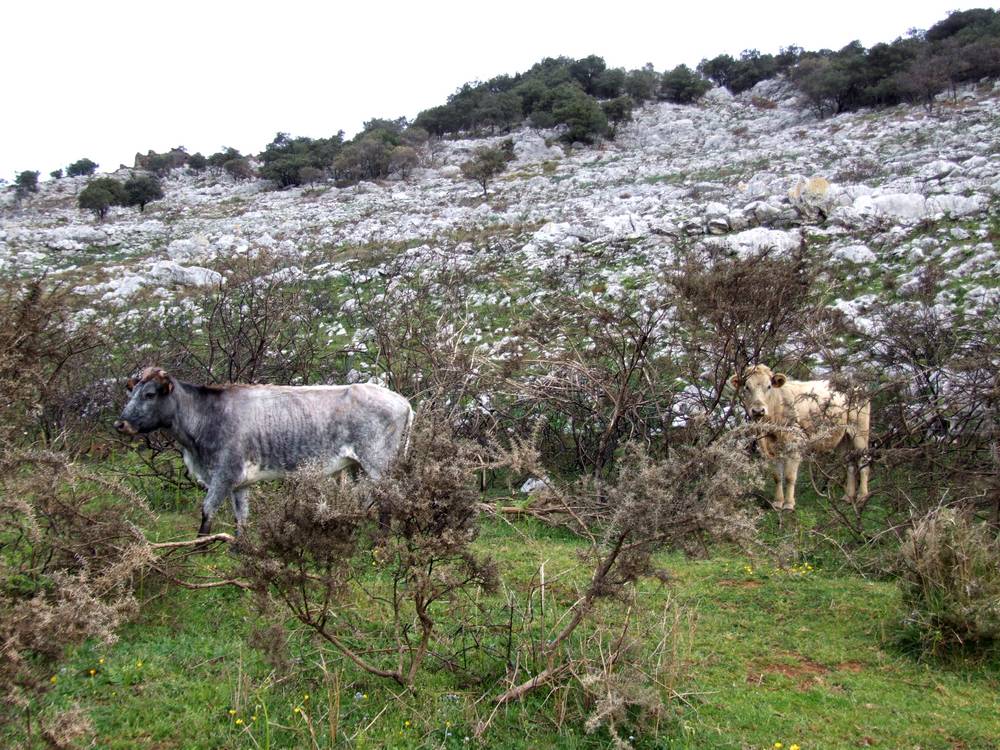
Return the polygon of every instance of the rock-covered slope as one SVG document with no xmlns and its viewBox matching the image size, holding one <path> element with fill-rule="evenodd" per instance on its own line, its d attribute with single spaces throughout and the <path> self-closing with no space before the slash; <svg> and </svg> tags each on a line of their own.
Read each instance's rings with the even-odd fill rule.
<svg viewBox="0 0 1000 750">
<path fill-rule="evenodd" d="M 569 149 L 528 128 L 512 133 L 516 159 L 490 187 L 490 199 L 482 200 L 475 185 L 462 179 L 458 166 L 483 140 L 440 141 L 426 148 L 422 166 L 404 180 L 276 191 L 265 182 L 234 183 L 221 175 L 193 176 L 176 172 L 165 184 L 166 197 L 142 213 L 116 208 L 103 225 L 75 207 L 85 177 L 49 182 L 20 207 L 6 192 L 0 218 L 0 274 L 26 277 L 43 275 L 72 284 L 86 302 L 84 316 L 106 307 L 111 314 L 126 315 L 139 299 L 170 309 L 195 288 L 220 283 L 219 263 L 236 255 L 266 251 L 279 259 L 288 280 L 337 276 L 365 264 L 363 249 L 382 248 L 409 255 L 414 263 L 475 265 L 484 280 L 539 271 L 559 274 L 589 295 L 633 294 L 658 283 L 656 269 L 677 255 L 715 244 L 741 255 L 769 248 L 778 253 L 803 245 L 822 248 L 830 268 L 855 281 L 835 304 L 850 315 L 862 316 L 866 295 L 881 294 L 881 287 L 864 281 L 891 276 L 893 293 L 904 296 L 927 264 L 933 261 L 952 279 L 938 302 L 955 306 L 998 306 L 1000 218 L 1000 88 L 983 85 L 942 103 L 933 111 L 906 107 L 819 119 L 799 107 L 785 84 L 769 80 L 738 99 L 717 88 L 697 106 L 658 104 L 644 107 L 612 143 Z"/>
</svg>

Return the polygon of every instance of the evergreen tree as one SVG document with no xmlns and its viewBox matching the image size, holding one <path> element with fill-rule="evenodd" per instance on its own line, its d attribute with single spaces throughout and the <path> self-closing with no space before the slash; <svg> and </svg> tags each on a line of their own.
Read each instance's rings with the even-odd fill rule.
<svg viewBox="0 0 1000 750">
<path fill-rule="evenodd" d="M 145 204 L 163 198 L 164 194 L 160 182 L 154 177 L 146 175 L 133 176 L 123 186 L 125 197 L 124 206 L 138 206 L 140 212 L 144 212 Z"/>
<path fill-rule="evenodd" d="M 66 169 L 66 173 L 68 177 L 85 176 L 93 175 L 99 165 L 88 158 L 82 158 L 77 161 L 69 165 Z"/>
</svg>

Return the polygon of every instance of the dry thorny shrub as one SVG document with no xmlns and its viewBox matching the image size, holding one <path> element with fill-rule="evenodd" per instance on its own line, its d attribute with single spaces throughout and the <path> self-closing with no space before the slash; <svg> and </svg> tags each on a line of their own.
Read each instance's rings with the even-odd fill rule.
<svg viewBox="0 0 1000 750">
<path fill-rule="evenodd" d="M 941 505 L 962 505 L 1000 526 L 1000 375 L 1000 313 L 995 308 L 959 313 L 934 303 L 936 284 L 928 279 L 928 290 L 905 302 L 873 304 L 861 324 L 846 327 L 853 346 L 828 360 L 836 372 L 832 380 L 855 403 L 871 401 L 872 409 L 870 448 L 864 458 L 872 467 L 872 494 L 853 503 L 842 502 L 835 490 L 843 474 L 844 454 L 840 463 L 830 460 L 811 466 L 821 497 L 825 497 L 831 513 L 828 520 L 849 534 L 859 565 L 870 555 L 881 569 L 886 545 L 894 550 L 916 518 Z"/>
<path fill-rule="evenodd" d="M 653 554 L 664 549 L 703 550 L 708 541 L 729 541 L 748 547 L 755 539 L 757 511 L 747 501 L 747 488 L 756 485 L 757 473 L 737 435 L 701 447 L 675 447 L 667 458 L 658 461 L 651 458 L 641 445 L 629 442 L 612 479 L 585 476 L 563 485 L 547 479 L 543 492 L 527 512 L 567 526 L 588 542 L 580 554 L 583 565 L 590 571 L 590 580 L 561 620 L 561 627 L 539 646 L 534 641 L 525 644 L 535 652 L 519 655 L 516 663 L 532 674 L 527 679 L 515 669 L 509 676 L 510 688 L 495 698 L 497 705 L 518 699 L 538 687 L 562 679 L 576 661 L 570 646 L 572 634 L 602 600 L 633 602 L 635 583 L 642 577 L 666 578 L 666 573 L 656 567 Z M 545 475 L 529 448 L 520 443 L 511 453 L 515 471 Z"/>
<path fill-rule="evenodd" d="M 103 343 L 98 331 L 76 325 L 70 315 L 67 289 L 34 281 L 24 287 L 15 282 L 6 281 L 0 284 L 0 359 L 0 413 L 4 417 L 0 424 L 0 442 L 7 445 L 44 438 L 50 445 L 56 443 L 64 429 L 77 424 L 71 417 L 73 410 L 65 402 L 78 384 L 75 375 L 81 371 L 81 361 L 86 359 Z"/>
<path fill-rule="evenodd" d="M 660 723 L 669 716 L 669 707 L 663 695 L 684 701 L 684 693 L 677 689 L 686 678 L 685 663 L 694 639 L 695 619 L 693 613 L 680 607 L 673 599 L 668 599 L 658 617 L 640 617 L 630 605 L 619 627 L 601 626 L 582 642 L 569 668 L 583 693 L 587 715 L 584 726 L 588 734 L 606 726 L 615 748 L 629 748 L 637 733 L 657 736 Z"/>
<path fill-rule="evenodd" d="M 438 617 L 457 598 L 496 586 L 496 574 L 490 561 L 477 558 L 469 547 L 478 534 L 478 492 L 473 482 L 480 455 L 468 443 L 454 439 L 448 423 L 425 411 L 413 424 L 408 451 L 378 483 L 354 482 L 345 476 L 325 479 L 317 472 L 305 472 L 286 483 L 280 494 L 261 497 L 252 530 L 238 542 L 242 575 L 258 595 L 265 612 L 276 600 L 361 669 L 410 687 L 428 654 L 447 664 L 451 657 L 439 651 Z"/>
<path fill-rule="evenodd" d="M 928 651 L 934 652 L 957 646 L 980 647 L 1000 640 L 1000 545 L 995 532 L 955 508 L 939 508 L 920 518 L 914 525 L 900 549 L 899 562 L 899 583 L 906 615 L 903 622 L 904 634 Z"/>
<path fill-rule="evenodd" d="M 670 380 L 664 376 L 660 349 L 666 340 L 664 324 L 668 311 L 662 300 L 648 299 L 635 306 L 559 296 L 540 304 L 514 329 L 517 337 L 503 364 L 494 393 L 504 405 L 494 405 L 508 434 L 521 437 L 541 424 L 540 448 L 550 468 L 584 472 L 598 477 L 610 470 L 624 440 L 641 441 L 662 453 L 666 448 L 673 401 Z"/>
<path fill-rule="evenodd" d="M 74 359 L 91 348 L 87 335 L 70 327 L 65 295 L 36 283 L 23 290 L 12 284 L 4 285 L 0 309 L 14 323 L 0 331 L 0 480 L 0 655 L 0 725 L 9 733 L 19 715 L 27 719 L 21 738 L 34 735 L 29 707 L 30 697 L 48 685 L 47 675 L 66 649 L 94 636 L 110 642 L 118 625 L 136 609 L 132 581 L 148 560 L 149 548 L 134 522 L 148 513 L 143 500 L 118 484 L 71 463 L 64 454 L 31 446 L 44 433 L 45 404 Z M 56 732 L 42 719 L 41 733 L 56 745 L 70 741 L 69 723 Z"/>
<path fill-rule="evenodd" d="M 813 291 L 817 274 L 816 260 L 803 246 L 789 255 L 779 255 L 767 249 L 745 257 L 692 257 L 670 276 L 670 283 L 676 290 L 676 358 L 687 382 L 703 386 L 685 391 L 682 407 L 687 413 L 705 415 L 715 428 L 705 436 L 712 439 L 730 426 L 733 402 L 727 398 L 727 380 L 734 373 L 743 372 L 747 365 L 796 358 L 795 351 L 804 349 L 804 334 L 816 325 L 822 305 Z"/>
</svg>

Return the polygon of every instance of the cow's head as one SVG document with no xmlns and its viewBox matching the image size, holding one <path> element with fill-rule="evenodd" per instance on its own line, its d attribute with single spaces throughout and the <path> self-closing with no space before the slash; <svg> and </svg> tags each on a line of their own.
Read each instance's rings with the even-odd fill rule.
<svg viewBox="0 0 1000 750">
<path fill-rule="evenodd" d="M 746 411 L 747 417 L 753 421 L 766 420 L 769 416 L 768 397 L 772 389 L 780 388 L 787 382 L 787 377 L 781 373 L 774 373 L 765 365 L 748 366 L 741 375 L 734 375 L 729 379 L 729 383 L 737 393 Z"/>
<path fill-rule="evenodd" d="M 176 406 L 171 395 L 174 389 L 174 381 L 166 371 L 155 367 L 149 367 L 144 370 L 138 379 L 130 378 L 126 384 L 130 397 L 118 420 L 113 424 L 119 432 L 131 435 L 151 432 L 159 428 L 170 427 Z"/>
</svg>

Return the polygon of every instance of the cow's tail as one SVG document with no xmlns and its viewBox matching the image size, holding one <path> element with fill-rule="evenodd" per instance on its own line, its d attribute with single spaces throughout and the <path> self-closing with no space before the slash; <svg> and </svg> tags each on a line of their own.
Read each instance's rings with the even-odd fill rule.
<svg viewBox="0 0 1000 750">
<path fill-rule="evenodd" d="M 412 427 L 415 417 L 415 413 L 412 407 L 410 407 L 406 425 L 403 450 L 403 456 L 408 455 L 411 439 L 412 431 Z"/>
</svg>

